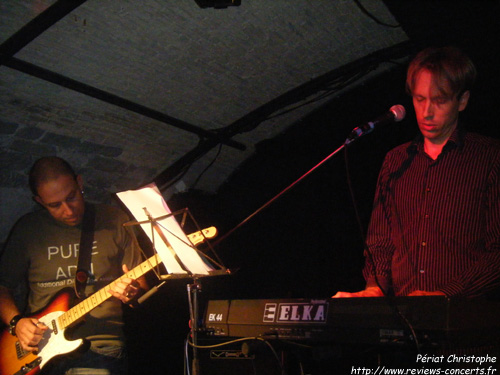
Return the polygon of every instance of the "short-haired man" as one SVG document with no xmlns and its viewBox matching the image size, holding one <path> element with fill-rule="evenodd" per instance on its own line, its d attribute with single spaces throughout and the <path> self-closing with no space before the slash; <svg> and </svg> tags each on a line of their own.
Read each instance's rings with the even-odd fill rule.
<svg viewBox="0 0 500 375">
<path fill-rule="evenodd" d="M 52 329 L 35 317 L 34 313 L 44 310 L 63 289 L 74 286 L 79 257 L 83 222 L 90 222 L 93 235 L 87 250 L 90 254 L 89 277 L 85 285 L 85 294 L 89 296 L 107 286 L 110 297 L 91 309 L 83 321 L 68 330 L 69 339 L 86 338 L 91 344 L 90 349 L 80 357 L 49 362 L 52 367 L 51 374 L 64 374 L 71 369 L 73 375 L 83 368 L 93 374 L 122 374 L 126 372 L 122 310 L 122 303 L 131 304 L 147 286 L 143 277 L 135 279 L 122 275 L 141 262 L 141 254 L 135 237 L 131 230 L 123 225 L 129 217 L 116 207 L 101 204 L 97 205 L 85 203 L 82 177 L 76 174 L 67 162 L 57 157 L 44 157 L 35 162 L 30 172 L 29 182 L 34 198 L 44 209 L 26 215 L 19 220 L 12 231 L 0 260 L 0 316 L 3 322 L 10 326 L 11 334 L 16 336 L 23 349 L 30 352 L 37 351 L 43 337 L 48 334 L 47 330 Z M 21 284 L 27 284 L 27 311 L 21 311 L 12 293 Z M 109 288 L 110 282 L 121 278 Z"/>
</svg>

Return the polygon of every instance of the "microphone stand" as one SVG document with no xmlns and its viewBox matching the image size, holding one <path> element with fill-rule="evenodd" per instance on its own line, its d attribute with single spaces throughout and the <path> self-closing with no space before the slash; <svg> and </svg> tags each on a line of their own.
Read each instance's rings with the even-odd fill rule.
<svg viewBox="0 0 500 375">
<path fill-rule="evenodd" d="M 214 247 L 221 242 L 235 231 L 246 223 L 259 213 L 262 211 L 283 195 L 290 190 L 309 175 L 318 168 L 339 152 L 350 142 L 346 141 L 343 145 L 338 148 L 322 160 L 312 168 L 300 177 L 270 200 L 245 219 L 239 224 L 228 232 L 223 236 L 221 236 L 218 240 L 214 242 Z"/>
</svg>

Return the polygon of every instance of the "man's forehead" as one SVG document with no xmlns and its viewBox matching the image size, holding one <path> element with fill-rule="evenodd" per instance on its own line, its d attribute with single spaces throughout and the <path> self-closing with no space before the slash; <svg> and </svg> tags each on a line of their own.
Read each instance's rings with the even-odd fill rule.
<svg viewBox="0 0 500 375">
<path fill-rule="evenodd" d="M 455 96 L 451 88 L 450 84 L 446 78 L 434 72 L 426 70 L 422 70 L 416 77 L 416 82 L 414 90 L 414 95 L 422 95 L 426 96 L 428 95 L 432 98 L 452 98 Z M 418 90 L 423 88 L 420 84 L 424 80 L 428 81 L 429 85 L 424 88 L 428 91 L 426 92 L 421 92 Z"/>
<path fill-rule="evenodd" d="M 38 195 L 42 195 L 59 193 L 70 192 L 79 188 L 77 181 L 73 176 L 67 175 L 61 175 L 56 177 L 47 179 L 40 182 L 37 187 Z"/>
</svg>

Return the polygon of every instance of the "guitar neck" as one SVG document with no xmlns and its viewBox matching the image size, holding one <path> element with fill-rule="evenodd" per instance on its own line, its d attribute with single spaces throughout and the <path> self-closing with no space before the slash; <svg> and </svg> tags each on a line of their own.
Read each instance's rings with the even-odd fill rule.
<svg viewBox="0 0 500 375">
<path fill-rule="evenodd" d="M 58 317 L 59 327 L 66 328 L 78 320 L 112 296 L 109 291 L 113 286 L 124 278 L 129 278 L 136 279 L 142 276 L 162 262 L 157 253 L 125 274 L 118 278 L 83 301 L 79 303 L 60 316 Z"/>
<path fill-rule="evenodd" d="M 79 303 L 57 318 L 60 327 L 66 328 L 78 320 L 112 296 L 109 291 L 114 285 L 126 277 L 136 279 L 142 276 L 162 262 L 158 254 L 156 254 L 151 257 L 125 274 L 123 275 L 83 301 Z M 217 234 L 217 229 L 214 227 L 209 227 L 197 232 L 190 234 L 187 236 L 192 245 L 195 245 L 204 241 L 205 239 L 212 238 Z"/>
</svg>

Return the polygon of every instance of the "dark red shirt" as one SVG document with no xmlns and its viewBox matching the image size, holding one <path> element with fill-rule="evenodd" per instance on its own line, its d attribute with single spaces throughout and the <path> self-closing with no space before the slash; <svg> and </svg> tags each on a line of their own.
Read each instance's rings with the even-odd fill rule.
<svg viewBox="0 0 500 375">
<path fill-rule="evenodd" d="M 392 287 L 395 295 L 406 295 L 415 290 L 441 291 L 450 296 L 479 296 L 500 287 L 500 142 L 477 134 L 455 131 L 436 160 L 432 160 L 423 150 L 423 137 L 397 147 L 387 154 L 380 172 L 371 220 L 367 236 L 367 246 L 370 252 L 366 259 L 364 274 L 368 286 L 376 285 L 374 273 L 383 289 Z"/>
</svg>

